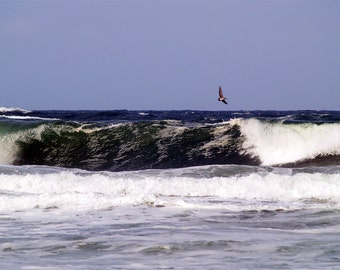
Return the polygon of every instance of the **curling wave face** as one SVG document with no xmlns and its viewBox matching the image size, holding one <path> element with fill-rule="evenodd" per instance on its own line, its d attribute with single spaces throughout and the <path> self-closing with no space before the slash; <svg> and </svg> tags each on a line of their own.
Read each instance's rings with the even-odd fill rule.
<svg viewBox="0 0 340 270">
<path fill-rule="evenodd" d="M 154 121 L 146 122 L 124 123 L 104 126 L 73 124 L 61 122 L 46 123 L 22 129 L 17 127 L 2 127 L 17 130 L 2 136 L 2 149 L 9 149 L 3 152 L 2 160 L 14 165 L 43 165 L 78 168 L 90 170 L 110 170 L 114 171 L 156 168 L 172 168 L 212 164 L 257 164 L 258 160 L 241 151 L 243 137 L 240 133 L 239 127 L 228 123 L 221 125 L 186 126 L 173 121 Z"/>
<path fill-rule="evenodd" d="M 245 116 L 236 114 L 228 116 L 232 119 L 224 121 L 215 120 L 216 115 L 205 114 L 197 119 L 192 120 L 190 115 L 173 117 L 173 120 L 157 119 L 148 120 L 150 113 L 144 112 L 132 117 L 144 117 L 130 121 L 126 115 L 132 112 L 120 112 L 116 115 L 127 117 L 122 121 L 70 121 L 63 119 L 61 112 L 48 115 L 41 113 L 34 115 L 24 115 L 32 119 L 22 118 L 5 119 L 0 122 L 0 164 L 31 165 L 44 165 L 93 170 L 108 170 L 115 171 L 149 169 L 161 169 L 216 164 L 231 164 L 277 166 L 315 166 L 336 165 L 340 163 L 340 121 L 313 121 L 322 118 L 322 114 L 315 114 L 312 121 L 296 121 L 296 115 L 287 114 L 276 117 L 258 117 L 253 112 L 249 117 L 235 118 L 231 116 Z M 72 113 L 84 117 L 84 113 Z M 107 116 L 102 112 L 97 112 L 96 118 L 98 114 Z"/>
</svg>

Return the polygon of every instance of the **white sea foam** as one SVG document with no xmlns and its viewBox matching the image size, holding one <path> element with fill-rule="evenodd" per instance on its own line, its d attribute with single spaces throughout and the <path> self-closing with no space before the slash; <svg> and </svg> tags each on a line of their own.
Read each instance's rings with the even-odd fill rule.
<svg viewBox="0 0 340 270">
<path fill-rule="evenodd" d="M 211 155 L 210 150 L 214 148 L 217 149 L 226 145 L 230 143 L 230 137 L 225 131 L 229 129 L 229 126 L 218 124 L 213 125 L 216 126 L 213 133 L 214 137 L 214 139 L 200 147 L 200 150 L 203 150 L 206 156 L 207 156 Z"/>
<path fill-rule="evenodd" d="M 166 176 L 162 170 L 143 172 L 105 173 L 80 173 L 76 171 L 62 170 L 58 172 L 23 173 L 19 171 L 15 173 L 4 173 L 0 175 L 0 210 L 20 210 L 37 208 L 56 208 L 68 210 L 93 210 L 124 206 L 143 205 L 202 209 L 207 208 L 224 208 L 230 210 L 285 208 L 290 209 L 303 202 L 312 200 L 317 204 L 322 203 L 322 207 L 326 207 L 329 203 L 338 204 L 340 200 L 340 174 L 308 173 L 302 173 L 290 174 L 288 170 L 286 174 L 270 172 L 256 172 L 224 177 L 201 178 L 186 176 Z M 304 208 L 309 206 L 303 203 Z"/>
<path fill-rule="evenodd" d="M 24 113 L 28 113 L 30 112 L 29 110 L 25 110 L 20 108 L 14 108 L 4 107 L 0 107 L 0 112 L 8 112 L 19 111 Z"/>
<path fill-rule="evenodd" d="M 1 115 L 2 118 L 4 118 L 16 120 L 47 120 L 52 121 L 61 120 L 57 118 L 43 118 L 39 117 L 25 116 L 20 116 L 10 115 L 12 116 Z"/>
<path fill-rule="evenodd" d="M 232 124 L 239 124 L 241 128 L 241 132 L 245 135 L 246 139 L 243 146 L 247 151 L 260 158 L 263 165 L 272 165 L 288 163 L 308 159 L 314 158 L 319 155 L 336 155 L 340 154 L 340 124 L 336 123 L 330 124 L 288 124 L 264 122 L 256 119 L 239 119 L 231 121 Z"/>
</svg>

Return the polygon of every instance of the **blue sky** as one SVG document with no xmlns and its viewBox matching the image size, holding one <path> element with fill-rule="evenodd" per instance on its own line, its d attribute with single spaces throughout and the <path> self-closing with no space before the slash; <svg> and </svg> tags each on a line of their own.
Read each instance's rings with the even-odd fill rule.
<svg viewBox="0 0 340 270">
<path fill-rule="evenodd" d="M 280 110 L 317 109 L 340 110 L 340 1 L 142 1 L 11 1 L 1 0 L 0 5 L 0 107 L 20 107 L 26 109 L 74 109 L 187 110 Z M 227 106 L 217 100 L 217 91 L 220 84 L 231 103 Z"/>
</svg>

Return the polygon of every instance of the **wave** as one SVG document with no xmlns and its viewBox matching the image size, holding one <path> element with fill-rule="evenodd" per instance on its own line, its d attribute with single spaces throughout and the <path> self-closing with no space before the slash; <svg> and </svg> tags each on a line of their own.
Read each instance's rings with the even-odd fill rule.
<svg viewBox="0 0 340 270">
<path fill-rule="evenodd" d="M 14 112 L 29 113 L 32 111 L 22 109 L 20 108 L 3 107 L 0 107 L 0 111 L 1 113 Z"/>
<path fill-rule="evenodd" d="M 90 170 L 109 170 L 114 171 L 175 168 L 216 164 L 230 164 L 276 166 L 313 166 L 336 165 L 340 163 L 340 123 L 332 123 L 317 124 L 311 123 L 286 123 L 279 121 L 265 121 L 252 118 L 248 119 L 235 119 L 217 124 L 199 124 L 191 123 L 187 124 L 174 120 L 127 122 L 117 124 L 95 123 L 84 124 L 73 122 L 58 121 L 30 122 L 0 122 L 0 164 L 31 165 L 43 165 L 85 169 Z"/>
<path fill-rule="evenodd" d="M 241 132 L 246 138 L 242 147 L 253 155 L 258 157 L 261 161 L 261 165 L 274 165 L 306 163 L 316 160 L 320 161 L 325 160 L 333 161 L 339 164 L 340 146 L 340 124 L 336 123 L 312 124 L 313 123 L 295 124 L 287 124 L 272 122 L 261 121 L 257 119 L 250 119 L 244 120 L 235 120 L 240 127 Z"/>
<path fill-rule="evenodd" d="M 29 166 L 24 167 L 8 166 L 0 166 L 0 197 L 0 211 L 8 211 L 41 208 L 45 209 L 82 210 L 97 210 L 130 205 L 134 206 L 143 205 L 162 207 L 199 208 L 203 209 L 220 208 L 234 211 L 247 210 L 275 210 L 279 209 L 288 210 L 313 207 L 326 208 L 331 204 L 339 206 L 340 196 L 339 174 L 340 170 L 339 166 L 332 167 L 333 172 L 326 171 L 322 168 L 313 168 L 312 172 L 302 170 L 263 168 L 249 166 L 223 165 L 214 165 L 180 169 L 152 170 L 121 172 L 93 172 Z"/>
<path fill-rule="evenodd" d="M 154 168 L 168 168 L 185 167 L 199 165 L 231 163 L 238 164 L 257 164 L 257 159 L 240 152 L 238 148 L 242 139 L 237 128 L 229 125 L 213 126 L 215 125 L 185 126 L 176 121 L 154 121 L 151 122 L 121 123 L 117 125 L 106 125 L 90 124 L 84 125 L 64 122 L 48 123 L 34 127 L 27 126 L 2 138 L 2 147 L 12 151 L 10 155 L 6 154 L 1 160 L 10 160 L 9 164 L 24 165 L 31 164 L 78 168 L 90 170 L 130 170 Z"/>
<path fill-rule="evenodd" d="M 37 120 L 52 121 L 56 121 L 61 119 L 55 118 L 47 118 L 32 116 L 25 116 L 9 115 L 1 115 L 0 118 L 8 119 L 21 120 Z"/>
</svg>

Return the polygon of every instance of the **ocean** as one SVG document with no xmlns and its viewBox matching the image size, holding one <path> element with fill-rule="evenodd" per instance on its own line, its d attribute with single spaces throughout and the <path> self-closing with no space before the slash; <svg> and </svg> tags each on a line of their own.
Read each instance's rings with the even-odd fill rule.
<svg viewBox="0 0 340 270">
<path fill-rule="evenodd" d="M 32 111 L 14 108 L 0 108 L 0 269 L 85 269 L 89 270 L 122 269 L 340 269 L 340 111 L 135 111 L 123 110 L 101 111 Z"/>
</svg>

